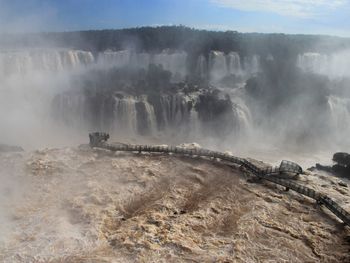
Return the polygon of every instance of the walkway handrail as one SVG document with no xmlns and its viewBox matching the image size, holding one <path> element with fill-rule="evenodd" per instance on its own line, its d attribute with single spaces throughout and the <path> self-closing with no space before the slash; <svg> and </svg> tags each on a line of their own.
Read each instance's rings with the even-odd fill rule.
<svg viewBox="0 0 350 263">
<path fill-rule="evenodd" d="M 347 225 L 350 226 L 350 214 L 329 197 L 310 188 L 301 185 L 291 181 L 275 177 L 274 174 L 278 174 L 288 172 L 299 174 L 303 172 L 300 166 L 290 161 L 282 161 L 280 167 L 270 167 L 262 169 L 246 159 L 233 156 L 225 153 L 199 148 L 194 148 L 190 149 L 176 146 L 163 146 L 141 145 L 135 145 L 119 143 L 117 144 L 108 144 L 109 135 L 105 133 L 89 133 L 91 147 L 103 148 L 112 151 L 146 152 L 173 153 L 175 154 L 208 157 L 219 159 L 241 166 L 259 178 L 269 181 L 282 186 L 309 197 L 317 201 L 317 203 L 322 204 L 327 208 Z"/>
</svg>

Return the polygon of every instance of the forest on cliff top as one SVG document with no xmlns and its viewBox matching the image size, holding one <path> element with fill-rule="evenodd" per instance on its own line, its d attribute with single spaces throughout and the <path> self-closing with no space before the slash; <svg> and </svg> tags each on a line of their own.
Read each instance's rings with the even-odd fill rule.
<svg viewBox="0 0 350 263">
<path fill-rule="evenodd" d="M 66 48 L 72 48 L 93 51 L 97 52 L 109 49 L 114 50 L 129 49 L 131 48 L 137 51 L 160 51 L 166 49 L 181 49 L 195 56 L 197 54 L 206 54 L 211 50 L 216 50 L 226 52 L 235 51 L 243 55 L 254 53 L 259 55 L 264 54 L 270 54 L 275 57 L 294 55 L 309 51 L 322 52 L 329 52 L 350 47 L 350 39 L 337 37 L 318 35 L 300 35 L 278 34 L 248 33 L 242 33 L 235 31 L 214 31 L 200 30 L 182 26 L 162 26 L 158 27 L 145 27 L 125 29 L 91 30 L 86 31 L 64 32 L 51 32 L 27 34 L 10 34 L 2 35 L 0 42 L 0 47 L 9 47 L 14 48 L 52 46 Z"/>
</svg>

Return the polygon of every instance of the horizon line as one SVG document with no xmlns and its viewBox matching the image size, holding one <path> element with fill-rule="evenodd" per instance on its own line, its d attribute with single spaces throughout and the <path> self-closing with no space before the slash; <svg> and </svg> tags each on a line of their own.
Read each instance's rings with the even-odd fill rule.
<svg viewBox="0 0 350 263">
<path fill-rule="evenodd" d="M 0 32 L 0 35 L 32 35 L 39 34 L 62 33 L 75 33 L 79 32 L 100 31 L 111 31 L 140 29 L 147 28 L 151 28 L 155 29 L 160 28 L 171 28 L 182 27 L 186 29 L 199 31 L 212 32 L 225 33 L 248 34 L 274 35 L 298 36 L 321 37 L 325 37 L 345 39 L 350 39 L 350 37 L 344 36 L 334 35 L 328 34 L 296 33 L 274 32 L 268 32 L 246 31 L 240 31 L 232 29 L 233 30 L 227 29 L 228 30 L 222 29 L 217 29 L 213 28 L 211 29 L 185 25 L 180 24 L 178 25 L 147 25 L 128 27 L 105 28 L 93 29 L 94 28 L 89 29 L 67 30 L 38 31 L 28 32 Z"/>
</svg>

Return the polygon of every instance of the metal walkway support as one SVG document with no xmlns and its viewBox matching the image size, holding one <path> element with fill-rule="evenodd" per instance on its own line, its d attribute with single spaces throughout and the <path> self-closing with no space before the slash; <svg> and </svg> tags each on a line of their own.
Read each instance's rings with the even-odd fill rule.
<svg viewBox="0 0 350 263">
<path fill-rule="evenodd" d="M 317 201 L 317 203 L 322 204 L 347 225 L 350 226 L 350 214 L 329 197 L 312 189 L 289 180 L 283 179 L 274 176 L 272 175 L 283 173 L 291 173 L 298 174 L 302 173 L 302 169 L 298 164 L 288 161 L 282 161 L 279 167 L 270 167 L 262 169 L 245 159 L 219 152 L 200 148 L 186 149 L 181 147 L 167 146 L 135 145 L 125 144 L 121 143 L 117 144 L 108 144 L 109 134 L 96 132 L 96 133 L 89 133 L 91 147 L 103 148 L 112 151 L 146 152 L 171 153 L 193 156 L 208 157 L 219 159 L 241 166 L 259 178 L 269 181 L 304 195 Z"/>
</svg>

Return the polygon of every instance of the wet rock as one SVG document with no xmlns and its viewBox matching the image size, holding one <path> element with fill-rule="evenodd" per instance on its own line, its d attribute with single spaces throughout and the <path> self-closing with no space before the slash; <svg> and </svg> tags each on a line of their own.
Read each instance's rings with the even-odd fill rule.
<svg viewBox="0 0 350 263">
<path fill-rule="evenodd" d="M 195 106 L 197 112 L 200 120 L 203 124 L 205 128 L 204 132 L 210 134 L 214 134 L 217 136 L 226 136 L 236 128 L 237 128 L 237 116 L 235 116 L 235 111 L 232 110 L 234 105 L 229 96 L 227 95 L 223 97 L 219 90 L 213 89 L 215 90 L 209 90 L 199 95 L 198 100 Z"/>
<path fill-rule="evenodd" d="M 347 177 L 350 178 L 350 166 L 345 166 L 337 164 L 332 167 L 333 174 L 334 172 L 335 174 L 343 177 Z"/>
<path fill-rule="evenodd" d="M 20 152 L 24 151 L 22 147 L 18 146 L 7 145 L 5 144 L 0 144 L 0 152 Z"/>
<path fill-rule="evenodd" d="M 350 154 L 343 152 L 338 152 L 333 155 L 333 161 L 334 161 L 340 165 L 345 166 L 350 166 Z"/>
<path fill-rule="evenodd" d="M 342 176 L 350 178 L 350 154 L 343 152 L 338 152 L 333 155 L 333 161 L 334 161 L 338 164 L 335 164 L 332 168 L 333 172 L 340 176 Z"/>
<path fill-rule="evenodd" d="M 350 178 L 350 154 L 342 152 L 338 152 L 333 155 L 333 161 L 337 163 L 332 166 L 328 166 L 322 165 L 318 163 L 317 162 L 316 167 L 312 167 L 307 170 L 313 171 L 315 170 L 324 171 L 333 174 L 333 175 L 343 177 Z"/>
</svg>

